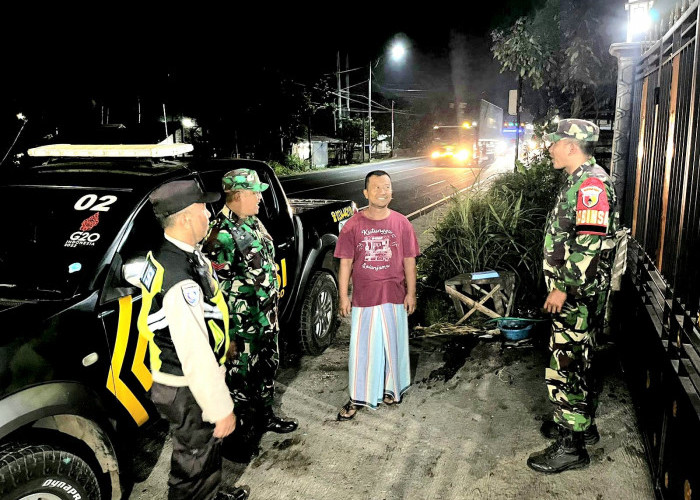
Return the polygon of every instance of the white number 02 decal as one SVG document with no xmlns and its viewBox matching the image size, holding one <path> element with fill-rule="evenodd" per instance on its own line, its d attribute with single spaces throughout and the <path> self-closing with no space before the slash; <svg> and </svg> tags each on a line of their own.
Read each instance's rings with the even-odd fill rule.
<svg viewBox="0 0 700 500">
<path fill-rule="evenodd" d="M 112 195 L 106 195 L 99 198 L 99 202 L 97 204 L 98 198 L 96 194 L 89 194 L 82 197 L 75 203 L 74 208 L 76 210 L 108 211 L 110 205 L 114 203 L 117 199 L 117 197 Z"/>
</svg>

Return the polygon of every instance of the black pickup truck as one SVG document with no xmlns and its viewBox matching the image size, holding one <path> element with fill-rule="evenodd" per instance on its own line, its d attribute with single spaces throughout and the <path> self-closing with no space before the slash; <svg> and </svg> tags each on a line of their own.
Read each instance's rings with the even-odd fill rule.
<svg viewBox="0 0 700 500">
<path fill-rule="evenodd" d="M 273 237 L 279 266 L 281 335 L 300 343 L 307 353 L 318 354 L 331 342 L 338 321 L 337 262 L 332 255 L 340 227 L 357 209 L 351 201 L 288 200 L 273 170 L 265 162 L 235 159 L 195 160 L 174 156 L 180 145 L 165 147 L 42 147 L 29 152 L 36 156 L 59 155 L 37 166 L 5 172 L 0 187 L 0 204 L 4 218 L 4 242 L 0 251 L 0 464 L 0 498 L 118 499 L 124 496 L 123 471 L 131 449 L 127 441 L 137 427 L 158 419 L 146 393 L 152 383 L 147 364 L 147 341 L 138 335 L 136 324 L 140 303 L 140 289 L 132 284 L 141 271 L 145 254 L 158 245 L 163 233 L 148 201 L 148 194 L 168 180 L 195 179 L 208 191 L 220 191 L 222 174 L 236 168 L 253 168 L 270 188 L 264 192 L 259 216 Z M 221 204 L 209 208 L 213 215 L 221 208 Z"/>
</svg>

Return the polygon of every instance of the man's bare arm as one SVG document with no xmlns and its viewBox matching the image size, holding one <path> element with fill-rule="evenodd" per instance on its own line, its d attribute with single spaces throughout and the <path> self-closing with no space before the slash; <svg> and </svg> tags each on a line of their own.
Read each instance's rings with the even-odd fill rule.
<svg viewBox="0 0 700 500">
<path fill-rule="evenodd" d="M 339 309 L 340 313 L 344 318 L 351 314 L 351 304 L 348 293 L 349 283 L 352 269 L 353 259 L 340 258 L 340 266 L 338 280 L 339 278 Z"/>
</svg>

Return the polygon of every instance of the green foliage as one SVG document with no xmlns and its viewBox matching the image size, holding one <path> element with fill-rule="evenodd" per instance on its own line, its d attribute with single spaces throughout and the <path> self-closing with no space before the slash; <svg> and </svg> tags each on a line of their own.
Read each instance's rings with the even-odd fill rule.
<svg viewBox="0 0 700 500">
<path fill-rule="evenodd" d="M 553 59 L 552 54 L 545 49 L 541 40 L 532 31 L 532 27 L 526 18 L 519 18 L 508 31 L 502 30 L 494 30 L 492 34 L 494 58 L 501 64 L 502 71 L 511 71 L 523 78 L 529 80 L 534 89 L 539 89 L 544 85 L 547 72 L 551 70 Z"/>
<path fill-rule="evenodd" d="M 285 167 L 295 172 L 301 172 L 305 171 L 309 169 L 309 164 L 308 160 L 304 160 L 295 155 L 287 155 L 285 158 L 283 163 Z"/>
<path fill-rule="evenodd" d="M 520 18 L 510 28 L 491 31 L 493 56 L 501 65 L 501 71 L 511 71 L 523 78 L 523 82 L 539 93 L 537 101 L 545 103 L 544 115 L 556 107 L 562 110 L 568 115 L 576 117 L 593 116 L 612 109 L 615 92 L 616 67 L 614 58 L 607 51 L 614 38 L 614 31 L 604 29 L 606 25 L 616 23 L 618 4 L 601 0 L 547 0 L 543 7 L 530 16 Z M 536 120 L 542 117 L 536 113 Z"/>
<path fill-rule="evenodd" d="M 275 161 L 270 161 L 269 164 L 278 176 L 291 175 L 309 170 L 309 164 L 307 160 L 303 160 L 294 155 L 288 155 L 284 158 L 283 163 Z"/>
<path fill-rule="evenodd" d="M 496 179 L 487 190 L 459 195 L 450 200 L 451 206 L 445 217 L 432 229 L 436 242 L 427 249 L 418 264 L 422 287 L 418 290 L 427 300 L 432 294 L 443 293 L 445 280 L 460 274 L 488 270 L 509 270 L 516 273 L 517 289 L 517 300 L 522 304 L 527 304 L 536 297 L 538 301 L 543 291 L 542 268 L 542 251 L 546 216 L 553 205 L 560 179 L 558 173 L 552 167 L 549 159 L 527 165 L 521 165 L 517 172 L 504 174 Z M 433 317 L 440 317 L 438 313 L 432 312 Z"/>
<path fill-rule="evenodd" d="M 295 174 L 295 172 L 284 165 L 276 161 L 273 160 L 268 162 L 268 163 L 273 169 L 275 173 L 278 177 Z"/>
</svg>

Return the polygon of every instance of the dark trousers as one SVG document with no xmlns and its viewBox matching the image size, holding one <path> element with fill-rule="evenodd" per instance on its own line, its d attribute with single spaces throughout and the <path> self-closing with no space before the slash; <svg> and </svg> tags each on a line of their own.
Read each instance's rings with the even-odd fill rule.
<svg viewBox="0 0 700 500">
<path fill-rule="evenodd" d="M 214 425 L 203 421 L 201 410 L 188 387 L 172 387 L 154 383 L 149 394 L 161 415 L 169 421 L 173 448 L 168 484 L 169 488 L 168 500 L 210 500 L 216 495 L 222 477 L 221 440 L 213 438 Z"/>
</svg>

